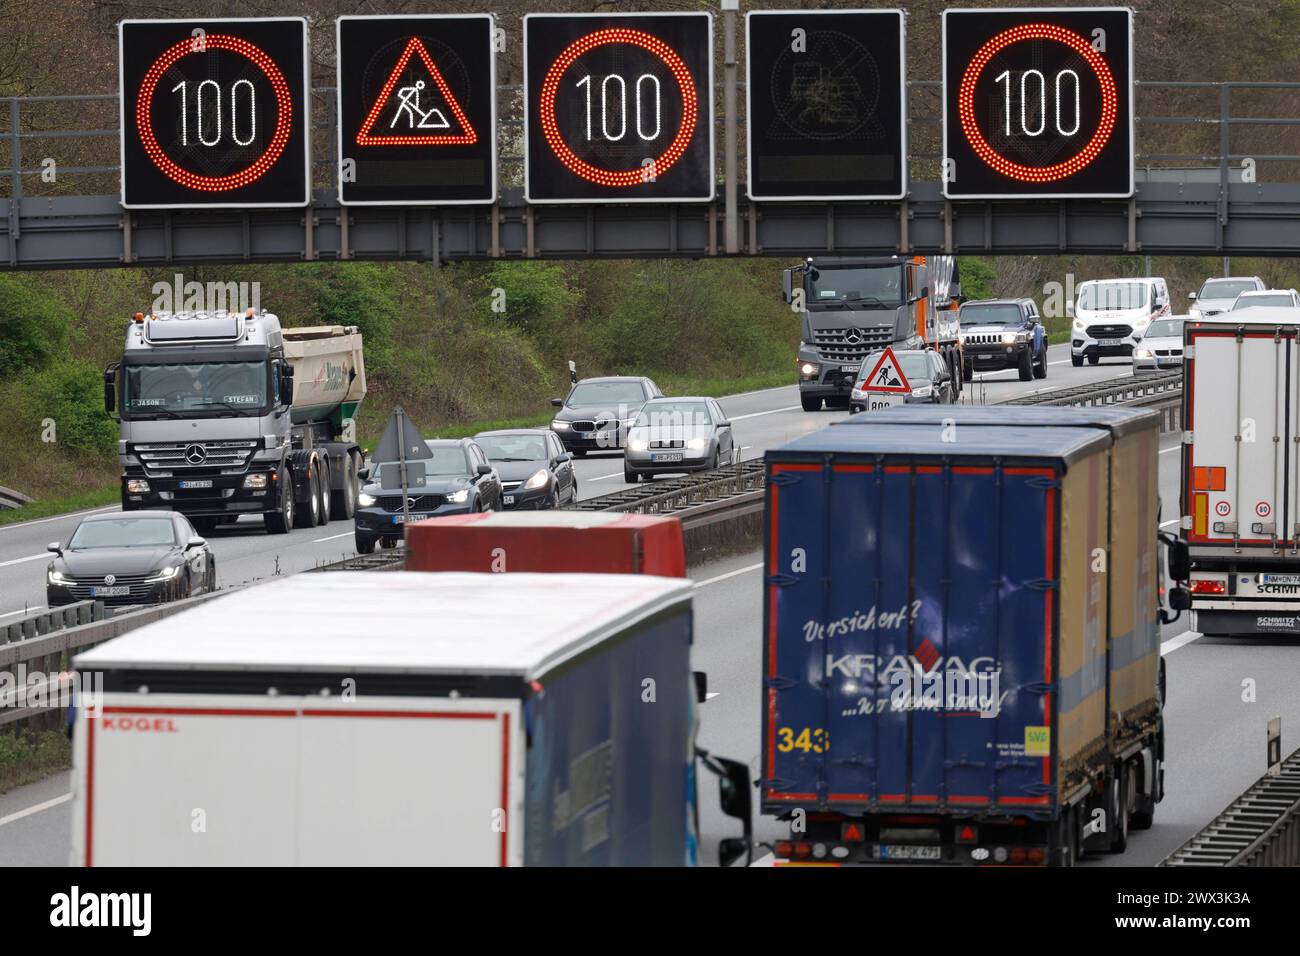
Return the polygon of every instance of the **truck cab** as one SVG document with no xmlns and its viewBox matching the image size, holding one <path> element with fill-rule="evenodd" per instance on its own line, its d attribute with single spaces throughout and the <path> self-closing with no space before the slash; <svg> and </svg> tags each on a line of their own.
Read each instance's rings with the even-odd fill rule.
<svg viewBox="0 0 1300 956">
<path fill-rule="evenodd" d="M 801 402 L 805 411 L 817 411 L 822 405 L 846 407 L 863 359 L 870 353 L 889 347 L 906 349 L 933 348 L 939 351 L 955 380 L 962 368 L 956 309 L 961 291 L 956 261 L 952 256 L 926 257 L 889 256 L 864 258 L 818 257 L 783 272 L 784 300 L 801 315 L 801 337 L 797 359 Z"/>
</svg>

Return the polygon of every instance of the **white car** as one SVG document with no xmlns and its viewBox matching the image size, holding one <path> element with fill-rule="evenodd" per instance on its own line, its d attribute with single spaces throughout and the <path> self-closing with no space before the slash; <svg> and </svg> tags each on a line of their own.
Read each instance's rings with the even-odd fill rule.
<svg viewBox="0 0 1300 956">
<path fill-rule="evenodd" d="M 1133 375 L 1137 375 L 1165 370 L 1180 369 L 1183 364 L 1183 325 L 1191 316 L 1171 316 L 1152 322 L 1138 342 L 1133 354 Z"/>
<path fill-rule="evenodd" d="M 1270 289 L 1266 290 L 1244 292 L 1237 296 L 1229 311 L 1237 311 L 1250 308 L 1265 307 L 1272 307 L 1293 308 L 1300 307 L 1300 296 L 1295 289 L 1282 290 Z"/>
<path fill-rule="evenodd" d="M 1090 280 L 1080 284 L 1075 302 L 1070 304 L 1068 310 L 1073 318 L 1071 334 L 1071 357 L 1073 366 L 1080 367 L 1085 360 L 1096 366 L 1103 357 L 1129 358 L 1151 322 L 1168 316 L 1171 310 L 1166 280 L 1157 276 L 1127 279 Z"/>
<path fill-rule="evenodd" d="M 1250 277 L 1208 278 L 1198 292 L 1189 294 L 1188 298 L 1194 303 L 1189 307 L 1189 314 L 1193 317 L 1213 316 L 1231 309 L 1236 298 L 1244 292 L 1265 290 L 1267 287 L 1263 280 L 1257 276 Z"/>
</svg>

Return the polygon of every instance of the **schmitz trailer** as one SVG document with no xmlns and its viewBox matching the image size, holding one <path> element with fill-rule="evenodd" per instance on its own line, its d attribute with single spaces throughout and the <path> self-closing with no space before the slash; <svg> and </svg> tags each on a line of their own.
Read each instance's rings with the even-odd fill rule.
<svg viewBox="0 0 1300 956">
<path fill-rule="evenodd" d="M 1157 445 L 1150 415 L 1105 423 L 1065 409 L 1056 426 L 1045 409 L 999 409 L 1000 425 L 942 410 L 898 410 L 890 422 L 835 426 L 768 453 L 762 810 L 792 822 L 791 836 L 776 844 L 777 858 L 816 862 L 1071 865 L 1085 850 L 1125 848 L 1129 827 L 1149 827 L 1162 792 L 1163 731 L 1159 679 L 1155 476 Z"/>
<path fill-rule="evenodd" d="M 645 575 L 332 572 L 302 575 L 242 590 L 79 654 L 75 666 L 103 676 L 103 695 L 78 707 L 74 739 L 73 859 L 81 865 L 681 865 L 695 862 L 695 682 L 690 667 L 693 622 L 691 581 Z M 748 774 L 743 767 L 724 793 L 724 811 L 749 817 Z"/>
<path fill-rule="evenodd" d="M 1192 603 L 1197 631 L 1213 635 L 1300 634 L 1300 342 L 1300 309 L 1261 307 L 1205 317 L 1185 324 L 1181 533 L 1190 548 Z"/>
<path fill-rule="evenodd" d="M 246 514 L 261 514 L 270 533 L 327 523 L 332 516 L 351 520 L 355 512 L 362 453 L 355 440 L 354 417 L 366 391 L 361 335 L 355 327 L 331 326 L 283 330 L 277 315 L 249 310 L 245 313 L 137 313 L 128 326 L 123 359 L 104 371 L 105 410 L 119 410 L 122 509 L 169 509 L 184 513 L 201 533 Z"/>
</svg>

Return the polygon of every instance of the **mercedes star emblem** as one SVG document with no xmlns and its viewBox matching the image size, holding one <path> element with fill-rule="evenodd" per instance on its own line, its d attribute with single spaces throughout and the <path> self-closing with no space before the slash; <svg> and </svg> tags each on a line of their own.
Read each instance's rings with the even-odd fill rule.
<svg viewBox="0 0 1300 956">
<path fill-rule="evenodd" d="M 206 461 L 206 452 L 202 445 L 198 444 L 191 444 L 186 447 L 184 454 L 186 461 L 192 465 L 199 465 Z"/>
<path fill-rule="evenodd" d="M 862 333 L 855 327 L 850 327 L 845 333 L 845 341 L 850 344 L 858 344 L 862 339 Z"/>
</svg>

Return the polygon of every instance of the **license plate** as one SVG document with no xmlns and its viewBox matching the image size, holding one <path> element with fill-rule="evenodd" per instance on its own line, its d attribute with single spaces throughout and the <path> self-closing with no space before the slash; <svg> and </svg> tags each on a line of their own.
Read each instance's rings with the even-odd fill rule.
<svg viewBox="0 0 1300 956">
<path fill-rule="evenodd" d="M 661 454 L 652 454 L 651 458 L 652 462 L 658 463 L 662 462 L 664 463 L 681 462 L 683 459 L 683 453 L 665 453 Z"/>
<path fill-rule="evenodd" d="M 504 498 L 504 504 L 508 506 L 513 505 L 516 499 L 514 495 L 505 495 Z"/>
<path fill-rule="evenodd" d="M 183 480 L 179 482 L 179 488 L 183 490 L 194 489 L 209 489 L 213 487 L 213 483 L 211 479 Z"/>
<path fill-rule="evenodd" d="M 1098 339 L 1098 345 L 1105 347 L 1109 347 L 1120 346 L 1124 344 L 1124 340 L 1117 338 L 1107 338 L 1105 339 Z"/>
<path fill-rule="evenodd" d="M 609 432 L 601 432 L 596 433 L 595 437 L 598 442 L 612 442 L 616 440 L 616 436 L 615 433 Z"/>
<path fill-rule="evenodd" d="M 936 846 L 900 845 L 879 845 L 879 859 L 902 860 L 941 860 L 941 848 Z"/>
<path fill-rule="evenodd" d="M 90 593 L 92 597 L 101 597 L 124 596 L 129 594 L 129 586 L 95 586 L 90 589 Z"/>
<path fill-rule="evenodd" d="M 1300 585 L 1300 575 L 1294 574 L 1269 574 L 1267 573 L 1262 575 L 1262 579 L 1261 583 L 1267 584 L 1288 585 Z"/>
<path fill-rule="evenodd" d="M 995 357 L 991 354 L 982 353 L 977 356 L 980 361 L 990 361 Z"/>
<path fill-rule="evenodd" d="M 857 373 L 860 369 L 860 365 L 842 365 L 840 368 L 841 371 L 846 372 L 852 372 Z"/>
<path fill-rule="evenodd" d="M 868 393 L 865 402 L 865 409 L 869 411 L 891 408 L 905 403 L 901 394 L 880 393 L 882 394 Z"/>
<path fill-rule="evenodd" d="M 397 514 L 392 516 L 392 524 L 402 524 L 407 520 L 405 514 Z M 421 520 L 428 516 L 421 514 L 413 514 L 410 515 L 410 520 Z"/>
</svg>

